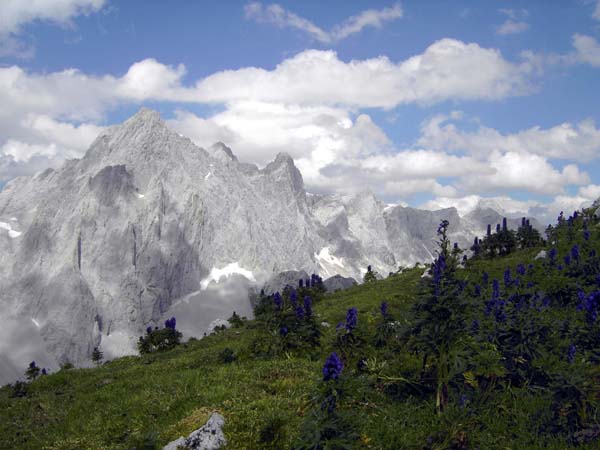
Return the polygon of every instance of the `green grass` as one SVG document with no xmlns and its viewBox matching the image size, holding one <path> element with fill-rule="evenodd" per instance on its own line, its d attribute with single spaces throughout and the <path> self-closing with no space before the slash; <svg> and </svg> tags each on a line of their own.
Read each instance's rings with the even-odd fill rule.
<svg viewBox="0 0 600 450">
<path fill-rule="evenodd" d="M 361 332 L 368 340 L 353 357 L 373 358 L 386 365 L 385 374 L 411 378 L 420 368 L 421 357 L 408 352 L 400 342 L 378 349 L 369 344 L 368 337 L 374 333 L 381 301 L 388 300 L 391 313 L 402 326 L 407 323 L 410 307 L 416 300 L 423 269 L 411 269 L 383 280 L 327 295 L 313 307 L 318 321 L 331 324 L 322 328 L 321 347 L 305 353 L 283 353 L 268 359 L 257 359 L 250 351 L 252 341 L 264 332 L 253 322 L 184 344 L 171 351 L 136 357 L 126 357 L 106 363 L 97 368 L 63 370 L 31 382 L 27 397 L 13 398 L 9 387 L 0 388 L 0 449 L 78 449 L 109 450 L 138 448 L 146 437 L 159 447 L 202 426 L 212 411 L 218 411 L 226 417 L 225 434 L 228 440 L 227 449 L 291 449 L 302 422 L 310 411 L 324 359 L 334 349 L 337 323 L 343 321 L 348 308 L 357 306 Z M 355 448 L 400 450 L 405 449 L 444 449 L 448 448 L 517 450 L 543 448 L 556 450 L 569 448 L 562 436 L 539 435 L 535 428 L 546 420 L 552 398 L 546 392 L 508 386 L 492 392 L 489 398 L 479 397 L 463 409 L 456 402 L 442 415 L 435 414 L 434 398 L 430 392 L 411 393 L 402 382 L 386 382 L 348 367 L 354 388 L 348 400 L 340 407 L 353 413 L 354 424 L 361 437 Z M 506 258 L 477 262 L 458 274 L 469 281 L 478 280 L 484 270 L 500 280 L 506 266 L 514 268 L 519 262 L 532 260 L 539 248 L 514 253 Z M 236 353 L 236 360 L 228 365 L 220 361 L 219 353 L 229 347 Z M 265 442 L 268 430 L 276 430 L 276 442 Z M 536 278 L 544 280 L 544 272 L 537 269 Z M 598 448 L 597 443 L 579 449 Z"/>
</svg>

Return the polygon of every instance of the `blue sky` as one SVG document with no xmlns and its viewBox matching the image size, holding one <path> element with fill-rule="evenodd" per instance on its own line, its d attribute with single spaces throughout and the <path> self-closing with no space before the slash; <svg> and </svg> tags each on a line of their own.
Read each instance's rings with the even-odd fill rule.
<svg viewBox="0 0 600 450">
<path fill-rule="evenodd" d="M 349 193 L 368 186 L 387 202 L 432 207 L 456 205 L 464 213 L 484 198 L 515 214 L 534 211 L 551 216 L 561 209 L 571 210 L 600 196 L 600 108 L 600 1 L 391 1 L 271 2 L 60 0 L 30 2 L 4 0 L 0 10 L 0 182 L 60 164 L 67 158 L 80 157 L 103 127 L 124 120 L 142 105 L 158 109 L 171 127 L 204 146 L 221 139 L 242 159 L 264 165 L 280 151 L 291 153 L 302 172 L 310 191 Z"/>
</svg>

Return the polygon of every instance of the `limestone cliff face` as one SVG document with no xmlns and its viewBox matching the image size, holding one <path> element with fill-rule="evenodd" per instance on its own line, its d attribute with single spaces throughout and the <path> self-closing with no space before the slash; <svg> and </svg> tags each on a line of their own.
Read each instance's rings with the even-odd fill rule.
<svg viewBox="0 0 600 450">
<path fill-rule="evenodd" d="M 156 111 L 143 109 L 123 124 L 106 129 L 95 141 L 82 159 L 68 161 L 62 168 L 12 180 L 0 194 L 0 316 L 11 318 L 29 318 L 35 322 L 49 352 L 59 361 L 81 362 L 88 360 L 94 346 L 126 346 L 151 323 L 156 323 L 176 300 L 189 296 L 220 276 L 236 273 L 258 282 L 286 270 L 317 272 L 325 278 L 337 274 L 360 280 L 365 267 L 370 264 L 384 274 L 406 264 L 430 260 L 435 247 L 435 232 L 440 219 L 450 220 L 452 237 L 464 246 L 477 234 L 482 235 L 486 223 L 476 217 L 460 218 L 453 208 L 434 212 L 399 207 L 389 208 L 368 191 L 352 196 L 315 196 L 306 194 L 301 174 L 287 154 L 281 153 L 263 169 L 239 161 L 230 149 L 220 142 L 206 150 L 195 146 L 190 140 L 168 129 Z"/>
</svg>

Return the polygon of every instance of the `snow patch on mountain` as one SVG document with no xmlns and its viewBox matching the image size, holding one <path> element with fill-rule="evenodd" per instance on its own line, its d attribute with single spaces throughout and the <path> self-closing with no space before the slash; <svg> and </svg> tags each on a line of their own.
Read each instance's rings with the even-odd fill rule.
<svg viewBox="0 0 600 450">
<path fill-rule="evenodd" d="M 256 282 L 256 279 L 252 271 L 245 269 L 240 266 L 239 262 L 233 262 L 220 269 L 215 267 L 212 268 L 208 277 L 202 280 L 200 284 L 202 289 L 206 290 L 211 282 L 219 283 L 223 278 L 227 278 L 235 274 L 244 276 L 244 277 L 253 282 Z"/>
<path fill-rule="evenodd" d="M 9 237 L 14 238 L 12 239 L 19 237 L 23 233 L 12 229 L 12 227 L 9 223 L 3 222 L 0 221 L 0 229 L 3 229 L 8 231 L 8 233 Z"/>
</svg>

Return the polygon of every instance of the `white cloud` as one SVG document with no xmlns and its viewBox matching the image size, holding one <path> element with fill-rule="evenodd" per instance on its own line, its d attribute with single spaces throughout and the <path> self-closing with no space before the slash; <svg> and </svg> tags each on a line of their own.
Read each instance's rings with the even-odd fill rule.
<svg viewBox="0 0 600 450">
<path fill-rule="evenodd" d="M 479 125 L 475 131 L 469 132 L 460 130 L 457 126 L 455 121 L 462 119 L 461 113 L 456 113 L 452 116 L 440 115 L 435 116 L 422 125 L 422 135 L 418 143 L 427 148 L 450 151 L 464 151 L 480 157 L 484 157 L 496 150 L 524 153 L 530 153 L 554 159 L 563 159 L 587 162 L 600 156 L 600 131 L 591 118 L 577 124 L 563 123 L 547 129 L 537 126 L 511 134 L 502 134 L 495 129 Z"/>
<path fill-rule="evenodd" d="M 600 0 L 597 0 L 597 1 L 594 12 L 592 17 L 597 20 L 600 20 Z"/>
<path fill-rule="evenodd" d="M 399 4 L 379 10 L 370 9 L 361 12 L 357 15 L 350 17 L 340 24 L 335 26 L 329 31 L 324 30 L 309 20 L 299 16 L 291 11 L 286 10 L 278 4 L 274 4 L 264 5 L 259 2 L 253 2 L 246 5 L 244 9 L 246 18 L 254 20 L 260 23 L 270 23 L 282 28 L 287 27 L 299 30 L 306 33 L 312 38 L 322 43 L 330 44 L 346 38 L 351 35 L 361 32 L 366 27 L 381 28 L 385 22 L 393 21 L 402 17 L 403 13 L 402 9 Z"/>
<path fill-rule="evenodd" d="M 594 37 L 578 34 L 573 35 L 573 45 L 575 48 L 575 54 L 571 57 L 577 62 L 590 64 L 595 67 L 600 67 L 600 44 Z"/>
<path fill-rule="evenodd" d="M 559 195 L 546 202 L 531 200 L 518 200 L 507 196 L 485 197 L 478 195 L 470 195 L 462 197 L 438 197 L 419 206 L 420 208 L 433 210 L 453 207 L 457 208 L 459 215 L 464 216 L 478 207 L 489 207 L 508 217 L 516 217 L 529 216 L 536 217 L 543 225 L 556 223 L 556 219 L 561 211 L 568 215 L 574 211 L 591 205 L 600 195 L 600 186 L 592 184 L 579 188 L 577 193 L 571 196 L 567 195 Z"/>
<path fill-rule="evenodd" d="M 496 34 L 501 35 L 509 35 L 518 34 L 523 32 L 529 29 L 529 24 L 525 22 L 521 21 L 515 21 L 511 19 L 508 19 L 496 28 Z"/>
<path fill-rule="evenodd" d="M 69 24 L 71 19 L 79 15 L 87 15 L 91 13 L 96 12 L 103 7 L 105 0 L 32 0 L 28 1 L 18 0 L 3 0 L 0 3 L 0 35 L 5 34 L 18 33 L 23 25 L 37 20 L 54 22 L 64 26 Z"/>
<path fill-rule="evenodd" d="M 441 196 L 428 201 L 419 206 L 424 209 L 436 210 L 455 207 L 460 215 L 463 216 L 473 211 L 478 207 L 483 208 L 491 208 L 502 214 L 513 217 L 527 215 L 530 209 L 538 204 L 538 202 L 516 200 L 507 196 L 483 197 L 479 195 L 469 195 L 461 197 L 447 197 Z"/>
<path fill-rule="evenodd" d="M 357 107 L 372 107 L 389 108 L 408 103 L 430 103 L 448 100 L 470 100 L 474 99 L 493 100 L 529 93 L 533 88 L 532 78 L 538 67 L 527 57 L 517 64 L 505 60 L 498 50 L 483 48 L 476 44 L 468 44 L 454 39 L 443 39 L 432 44 L 423 53 L 395 64 L 385 56 L 364 60 L 341 61 L 334 51 L 307 50 L 283 61 L 272 71 L 256 68 L 245 68 L 234 71 L 219 72 L 199 81 L 189 96 L 200 101 L 220 103 L 231 101 L 257 100 L 267 102 L 280 102 L 304 104 L 339 104 Z"/>
<path fill-rule="evenodd" d="M 590 182 L 589 175 L 584 172 L 580 172 L 577 166 L 573 164 L 565 166 L 562 171 L 557 170 L 544 158 L 537 155 L 512 152 L 501 153 L 493 152 L 488 161 L 490 166 L 496 172 L 492 175 L 481 175 L 475 173 L 468 177 L 463 178 L 461 185 L 467 192 L 481 192 L 501 190 L 523 190 L 540 194 L 558 194 L 564 192 L 565 185 L 582 185 Z"/>
<path fill-rule="evenodd" d="M 81 15 L 87 15 L 99 11 L 104 5 L 107 0 L 1 0 L 0 5 L 0 57 L 13 56 L 23 59 L 28 59 L 33 57 L 35 50 L 32 45 L 27 44 L 18 38 L 23 26 L 36 21 L 47 21 L 55 23 L 61 26 L 72 26 L 72 19 Z"/>
<path fill-rule="evenodd" d="M 385 183 L 384 189 L 383 193 L 390 195 L 399 196 L 403 198 L 407 198 L 417 193 L 426 192 L 436 196 L 447 197 L 453 197 L 457 195 L 457 190 L 453 186 L 447 185 L 442 185 L 434 179 L 411 179 L 413 180 L 395 181 L 389 181 Z"/>
<path fill-rule="evenodd" d="M 497 35 L 512 35 L 521 33 L 529 29 L 529 24 L 523 20 L 525 18 L 529 16 L 529 12 L 524 9 L 500 9 L 499 12 L 507 18 L 501 25 L 497 26 L 495 31 Z"/>
<path fill-rule="evenodd" d="M 137 103 L 148 100 L 196 103 L 222 103 L 252 101 L 267 103 L 310 105 L 344 105 L 348 107 L 360 107 L 390 108 L 407 103 L 429 103 L 448 100 L 475 99 L 494 100 L 530 92 L 532 88 L 531 76 L 536 69 L 528 59 L 516 64 L 505 60 L 498 51 L 450 39 L 444 39 L 433 44 L 422 53 L 396 64 L 384 57 L 346 62 L 340 60 L 335 52 L 311 50 L 304 51 L 284 61 L 271 71 L 252 67 L 219 72 L 199 80 L 191 86 L 183 85 L 185 67 L 165 65 L 153 59 L 147 59 L 133 64 L 123 76 L 90 76 L 76 69 L 71 69 L 45 74 L 28 73 L 18 66 L 0 68 L 0 101 L 9 115 L 23 111 L 75 119 L 98 119 L 108 107 L 124 102 Z"/>
</svg>

